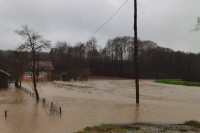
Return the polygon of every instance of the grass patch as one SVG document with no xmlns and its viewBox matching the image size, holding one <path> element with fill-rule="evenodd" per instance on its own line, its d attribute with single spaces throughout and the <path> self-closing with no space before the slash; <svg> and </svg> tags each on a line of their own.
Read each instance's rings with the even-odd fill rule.
<svg viewBox="0 0 200 133">
<path fill-rule="evenodd" d="M 184 122 L 184 125 L 192 126 L 200 128 L 200 122 L 193 120 L 189 121 Z"/>
<path fill-rule="evenodd" d="M 113 132 L 123 132 L 127 131 L 140 130 L 132 126 L 124 125 L 120 125 L 108 124 L 104 124 L 100 126 L 88 127 L 87 127 L 83 130 L 78 131 L 77 133 L 98 133 Z"/>
<path fill-rule="evenodd" d="M 200 82 L 192 82 L 184 81 L 180 79 L 159 79 L 157 80 L 156 80 L 153 82 L 160 83 L 170 84 L 177 85 L 191 86 L 195 86 L 200 87 Z"/>
<path fill-rule="evenodd" d="M 183 132 L 188 132 L 188 130 L 186 129 L 181 128 L 179 129 L 178 130 L 178 131 Z"/>
<path fill-rule="evenodd" d="M 200 122 L 192 120 L 191 121 L 187 121 L 182 124 L 166 125 L 159 125 L 148 123 L 143 123 L 125 124 L 121 125 L 109 124 L 104 124 L 100 126 L 88 127 L 87 127 L 83 130 L 81 130 L 75 133 L 123 133 L 131 131 L 133 132 L 137 132 L 137 129 L 139 132 L 146 133 L 151 132 L 155 132 L 156 129 L 159 132 L 178 132 L 176 131 L 183 132 L 189 132 L 191 131 L 198 132 L 200 133 Z"/>
</svg>

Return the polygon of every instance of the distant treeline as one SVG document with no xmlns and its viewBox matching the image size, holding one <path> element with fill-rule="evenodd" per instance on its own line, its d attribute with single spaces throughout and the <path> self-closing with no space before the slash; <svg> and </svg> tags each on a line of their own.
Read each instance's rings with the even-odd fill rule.
<svg viewBox="0 0 200 133">
<path fill-rule="evenodd" d="M 78 43 L 74 46 L 70 46 L 67 42 L 57 42 L 55 47 L 51 49 L 50 53 L 38 53 L 38 60 L 49 60 L 53 63 L 55 70 L 54 75 L 65 72 L 71 78 L 76 78 L 80 76 L 86 75 L 99 76 L 109 76 L 129 78 L 134 78 L 133 67 L 134 67 L 133 60 L 133 42 L 134 38 L 126 36 L 124 37 L 118 37 L 108 40 L 106 46 L 102 49 L 98 49 L 97 42 L 96 38 L 91 38 L 86 44 L 82 43 Z M 200 82 L 200 54 L 188 53 L 183 52 L 179 51 L 173 51 L 172 49 L 160 47 L 155 43 L 151 41 L 145 41 L 139 40 L 139 72 L 140 78 L 145 79 L 149 79 L 168 78 L 172 78 L 181 79 L 189 81 L 196 81 Z M 14 51 L 0 51 L 0 68 L 8 71 L 12 71 L 13 65 L 12 66 L 13 57 L 11 61 L 11 56 Z"/>
</svg>

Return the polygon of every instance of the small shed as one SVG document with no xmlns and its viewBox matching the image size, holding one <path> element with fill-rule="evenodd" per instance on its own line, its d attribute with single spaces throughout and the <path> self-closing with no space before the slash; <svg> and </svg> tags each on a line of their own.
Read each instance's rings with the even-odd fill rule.
<svg viewBox="0 0 200 133">
<path fill-rule="evenodd" d="M 63 72 L 61 73 L 62 81 L 66 81 L 70 80 L 67 75 L 69 73 L 65 72 Z"/>
<path fill-rule="evenodd" d="M 6 72 L 0 69 L 0 88 L 8 88 L 8 79 L 10 75 L 11 74 L 9 74 Z"/>
<path fill-rule="evenodd" d="M 62 73 L 58 72 L 54 72 L 53 76 L 54 74 L 53 79 L 53 80 L 60 81 L 67 81 L 67 79 L 69 79 L 68 73 L 66 72 L 60 72 Z"/>
</svg>

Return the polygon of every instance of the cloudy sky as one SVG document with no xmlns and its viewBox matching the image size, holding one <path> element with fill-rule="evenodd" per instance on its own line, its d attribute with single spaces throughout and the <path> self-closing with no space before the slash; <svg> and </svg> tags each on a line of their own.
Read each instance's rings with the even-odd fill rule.
<svg viewBox="0 0 200 133">
<path fill-rule="evenodd" d="M 33 28 L 38 32 L 46 39 L 51 41 L 53 46 L 58 41 L 66 41 L 72 45 L 74 45 L 78 42 L 83 42 L 100 26 L 127 0 L 0 0 L 0 49 L 6 50 L 7 49 L 16 49 L 22 41 L 21 39 L 14 31 L 21 28 L 21 26 L 26 24 Z M 139 38 L 142 40 L 151 40 L 157 43 L 158 45 L 171 48 L 175 50 L 181 50 L 187 52 L 193 52 L 197 53 L 200 52 L 200 31 L 197 32 L 191 31 L 195 26 L 197 16 L 200 15 L 200 0 L 138 0 L 138 28 Z M 133 36 L 133 26 L 134 0 L 129 0 L 110 22 L 94 35 L 96 37 L 101 48 L 105 46 L 106 42 L 109 38 L 113 38 L 117 36 Z"/>
</svg>

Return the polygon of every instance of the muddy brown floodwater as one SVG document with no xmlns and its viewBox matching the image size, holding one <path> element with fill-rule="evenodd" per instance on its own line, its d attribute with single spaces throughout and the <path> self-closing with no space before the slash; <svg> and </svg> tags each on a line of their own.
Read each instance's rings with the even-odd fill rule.
<svg viewBox="0 0 200 133">
<path fill-rule="evenodd" d="M 187 120 L 191 120 L 191 119 L 200 121 L 200 87 L 190 87 L 175 85 L 171 85 L 155 83 L 151 80 L 141 80 L 140 85 L 140 105 L 135 105 L 135 95 L 134 80 L 90 80 L 86 82 L 54 82 L 50 83 L 44 82 L 38 84 L 39 96 L 53 102 L 58 106 L 62 106 L 62 115 L 50 115 L 49 110 L 43 107 L 42 103 L 36 103 L 35 100 L 23 91 L 15 89 L 12 85 L 6 90 L 0 90 L 0 133 L 46 133 L 44 132 L 53 133 L 71 133 L 84 128 L 87 126 L 92 126 L 107 123 L 119 123 L 142 122 L 150 122 L 173 123 L 181 123 Z M 32 91 L 32 86 L 31 82 L 25 82 L 22 86 Z M 4 117 L 4 111 L 7 110 L 8 114 L 7 118 Z"/>
</svg>

